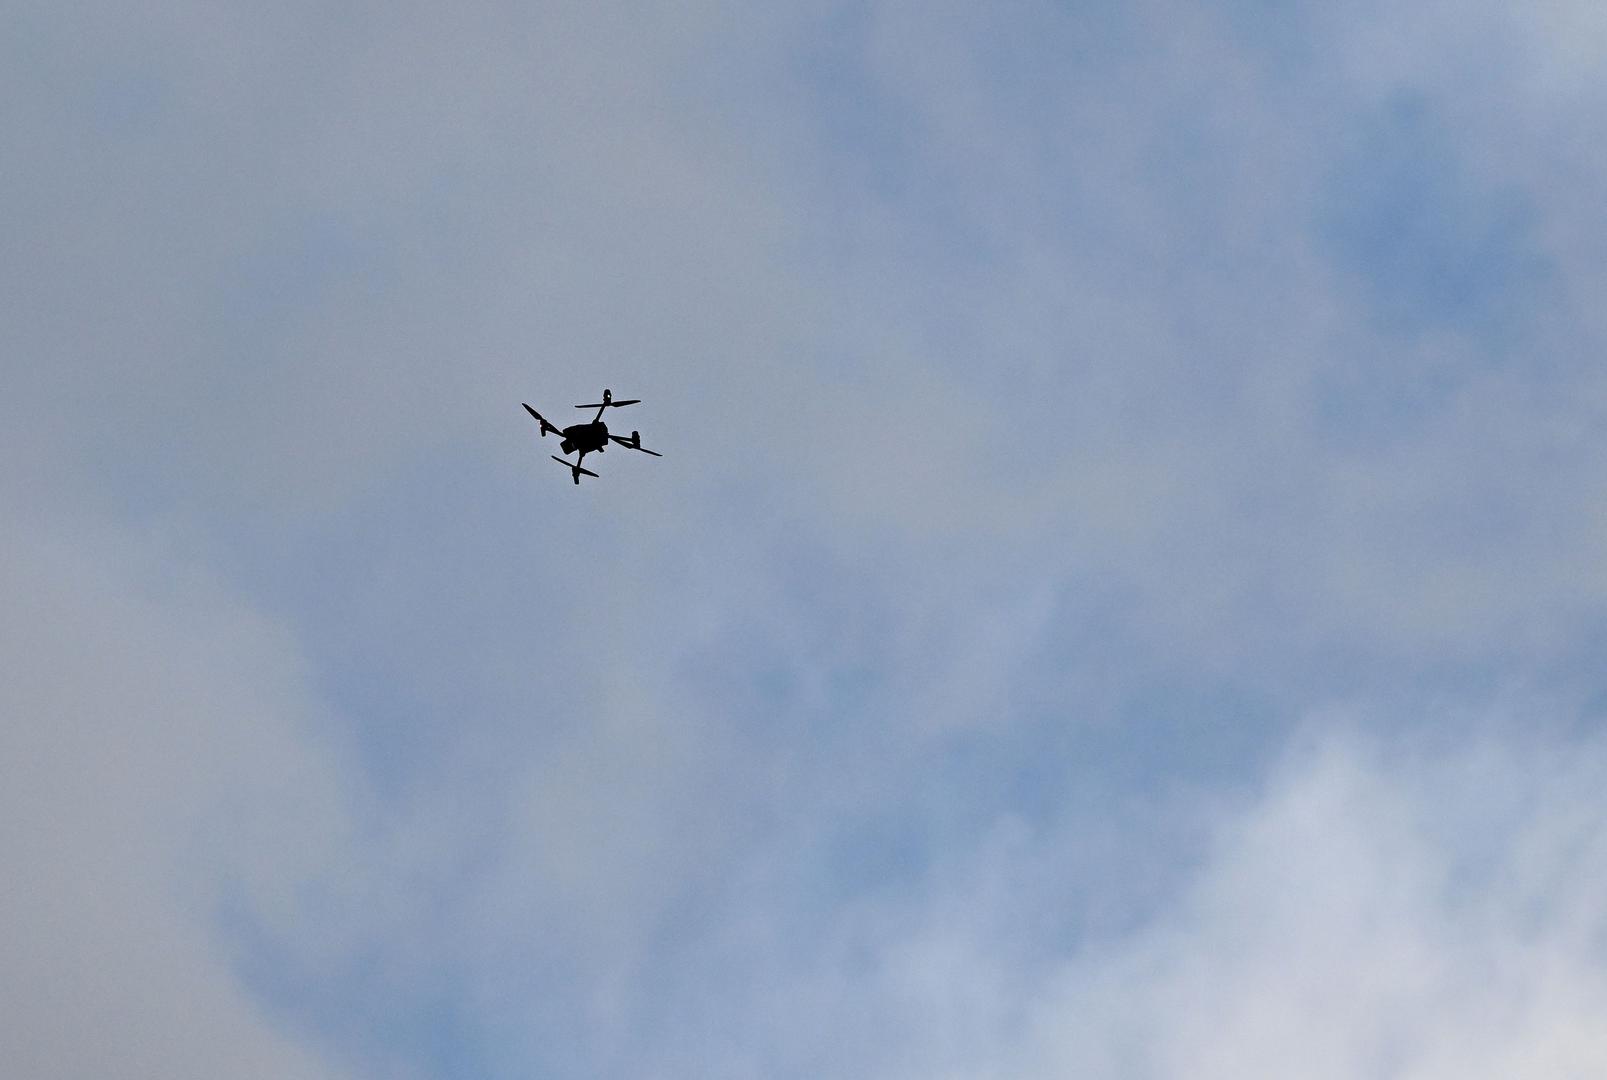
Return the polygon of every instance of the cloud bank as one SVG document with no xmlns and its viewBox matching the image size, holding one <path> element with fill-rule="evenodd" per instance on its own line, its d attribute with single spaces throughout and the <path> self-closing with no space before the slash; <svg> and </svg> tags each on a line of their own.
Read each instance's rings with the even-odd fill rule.
<svg viewBox="0 0 1607 1080">
<path fill-rule="evenodd" d="M 10 422 L 0 428 L 0 499 L 6 511 L 0 933 L 1 1040 L 26 1075 L 525 1076 L 1575 1075 L 1599 1068 L 1600 646 L 1604 638 L 1602 275 L 1599 18 L 1581 4 L 1229 8 L 883 3 L 763 11 L 714 2 L 653 16 L 623 3 L 242 9 L 169 4 L 139 15 L 24 4 L 0 53 L 1 188 L 15 257 L 0 264 L 0 335 Z M 516 403 L 560 411 L 608 386 L 647 402 L 628 420 L 665 459 L 606 460 L 606 483 L 568 490 Z"/>
</svg>

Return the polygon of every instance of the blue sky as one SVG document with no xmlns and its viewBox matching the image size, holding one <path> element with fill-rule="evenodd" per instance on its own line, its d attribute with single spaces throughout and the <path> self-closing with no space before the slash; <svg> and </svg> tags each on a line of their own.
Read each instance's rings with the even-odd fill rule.
<svg viewBox="0 0 1607 1080">
<path fill-rule="evenodd" d="M 1 497 L 9 526 L 0 632 L 0 1039 L 20 1076 L 420 1077 L 1575 1076 L 1603 1070 L 1606 712 L 1607 380 L 1602 377 L 1601 44 L 1607 19 L 1585 4 L 1129 4 L 502 5 L 20 6 L 0 51 L 3 225 Z M 663 459 L 610 454 L 574 489 L 517 403 L 557 415 L 605 387 L 645 402 L 621 416 Z"/>
</svg>

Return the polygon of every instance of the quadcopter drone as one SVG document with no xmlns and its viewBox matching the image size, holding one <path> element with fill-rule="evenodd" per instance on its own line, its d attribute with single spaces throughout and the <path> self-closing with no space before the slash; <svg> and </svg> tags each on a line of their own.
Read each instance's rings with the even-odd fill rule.
<svg viewBox="0 0 1607 1080">
<path fill-rule="evenodd" d="M 609 434 L 607 426 L 601 418 L 608 407 L 621 407 L 639 403 L 640 399 L 613 401 L 610 390 L 605 389 L 601 403 L 577 405 L 580 409 L 598 409 L 592 422 L 577 424 L 561 429 L 549 422 L 527 403 L 522 403 L 524 408 L 540 425 L 540 436 L 545 437 L 550 431 L 561 436 L 560 450 L 566 455 L 577 450 L 580 456 L 573 462 L 557 456 L 552 458 L 571 470 L 574 482 L 578 486 L 582 474 L 596 478 L 598 474 L 581 466 L 585 456 L 589 452 L 603 453 L 608 442 L 612 441 L 628 448 L 661 457 L 663 455 L 640 446 L 639 432 L 633 430 L 629 438 Z"/>
</svg>

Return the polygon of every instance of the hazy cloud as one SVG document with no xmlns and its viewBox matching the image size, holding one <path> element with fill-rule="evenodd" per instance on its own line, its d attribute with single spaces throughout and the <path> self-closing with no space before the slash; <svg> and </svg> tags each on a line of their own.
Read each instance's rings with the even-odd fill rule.
<svg viewBox="0 0 1607 1080">
<path fill-rule="evenodd" d="M 1578 4 L 1192 10 L 1159 0 L 1124 6 L 830 3 L 783 14 L 712 1 L 661 16 L 618 3 L 531 6 L 74 9 L 25 5 L 0 53 L 7 231 L 0 338 L 11 421 L 0 432 L 0 486 L 15 540 L 4 556 L 5 746 L 4 1037 L 34 1074 L 770 1075 L 1562 1074 L 1596 1064 L 1594 816 L 1606 557 L 1601 294 L 1601 82 L 1585 59 L 1602 22 Z M 571 491 L 516 403 L 561 414 L 605 385 L 647 402 L 619 417 L 666 457 L 607 455 L 604 482 Z"/>
</svg>

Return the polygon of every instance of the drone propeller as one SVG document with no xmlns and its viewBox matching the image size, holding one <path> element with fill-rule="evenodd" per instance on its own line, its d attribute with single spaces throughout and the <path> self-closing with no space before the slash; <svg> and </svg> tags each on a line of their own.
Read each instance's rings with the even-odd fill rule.
<svg viewBox="0 0 1607 1080">
<path fill-rule="evenodd" d="M 604 389 L 603 402 L 578 405 L 574 407 L 584 409 L 604 409 L 608 407 L 620 407 L 633 404 L 640 403 L 641 399 L 631 399 L 620 401 L 611 400 L 611 390 Z"/>
<path fill-rule="evenodd" d="M 572 463 L 554 455 L 552 459 L 569 468 L 572 472 L 574 483 L 578 485 L 580 482 L 580 475 L 584 474 L 595 478 L 599 478 L 596 473 L 584 468 L 580 465 L 576 463 Z"/>
<path fill-rule="evenodd" d="M 527 412 L 537 421 L 540 426 L 540 434 L 543 438 L 550 431 L 556 433 L 561 434 L 561 430 L 549 422 L 530 406 L 526 403 L 521 403 Z"/>
<path fill-rule="evenodd" d="M 633 431 L 631 437 L 628 439 L 621 436 L 609 435 L 608 439 L 628 448 L 640 451 L 654 456 L 663 457 L 660 453 L 645 448 L 640 445 L 639 432 Z"/>
</svg>

